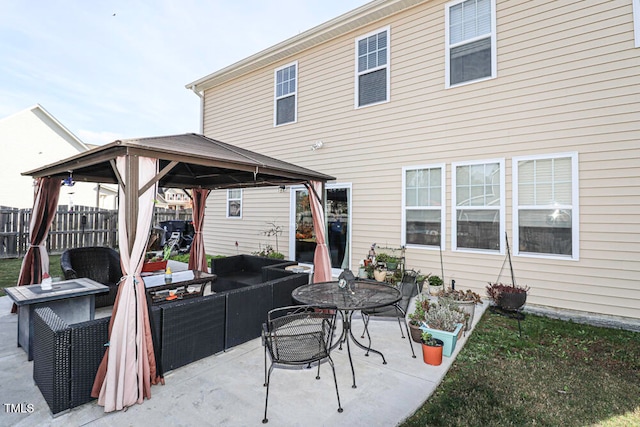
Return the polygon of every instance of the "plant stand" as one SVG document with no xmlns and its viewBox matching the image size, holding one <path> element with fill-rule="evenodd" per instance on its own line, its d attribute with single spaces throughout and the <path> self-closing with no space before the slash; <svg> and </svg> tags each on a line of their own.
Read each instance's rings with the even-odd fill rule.
<svg viewBox="0 0 640 427">
<path fill-rule="evenodd" d="M 488 308 L 491 312 L 508 318 L 517 320 L 518 326 L 519 338 L 521 338 L 521 321 L 525 319 L 525 313 L 520 310 L 521 309 L 513 310 L 507 309 L 500 307 L 496 305 L 493 305 Z"/>
</svg>

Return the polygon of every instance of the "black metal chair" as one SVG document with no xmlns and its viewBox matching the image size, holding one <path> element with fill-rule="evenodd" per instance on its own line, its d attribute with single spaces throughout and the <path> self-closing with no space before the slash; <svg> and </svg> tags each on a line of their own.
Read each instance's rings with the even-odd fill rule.
<svg viewBox="0 0 640 427">
<path fill-rule="evenodd" d="M 417 278 L 418 272 L 414 270 L 405 270 L 401 281 L 397 285 L 403 298 L 397 303 L 393 305 L 369 310 L 362 310 L 362 316 L 364 324 L 364 329 L 361 336 L 362 339 L 366 333 L 369 343 L 367 348 L 371 348 L 371 339 L 368 328 L 370 319 L 375 317 L 392 318 L 397 318 L 403 340 L 405 337 L 402 327 L 403 322 L 408 337 L 410 336 L 409 329 L 406 320 L 406 314 L 411 298 L 415 296 L 421 291 L 417 283 Z M 409 341 L 413 359 L 416 357 L 413 347 L 411 338 Z M 368 352 L 365 354 L 368 356 Z"/>
<path fill-rule="evenodd" d="M 95 307 L 101 307 L 113 305 L 116 297 L 118 288 L 117 286 L 122 276 L 119 253 L 113 249 L 108 247 L 85 247 L 69 249 L 64 251 L 60 259 L 60 264 L 65 280 L 86 277 L 108 286 L 109 290 L 108 292 L 96 295 L 95 302 Z"/>
<path fill-rule="evenodd" d="M 265 351 L 265 380 L 264 384 L 266 388 L 265 409 L 263 423 L 267 423 L 267 409 L 271 371 L 278 365 L 290 366 L 295 365 L 300 366 L 309 365 L 318 362 L 318 369 L 316 379 L 320 379 L 319 373 L 321 361 L 327 360 L 332 368 L 338 403 L 338 412 L 343 412 L 340 401 L 334 363 L 330 355 L 337 310 L 336 307 L 303 305 L 278 308 L 269 311 L 266 322 L 263 326 L 262 341 Z M 267 371 L 267 352 L 270 357 L 271 363 Z"/>
</svg>

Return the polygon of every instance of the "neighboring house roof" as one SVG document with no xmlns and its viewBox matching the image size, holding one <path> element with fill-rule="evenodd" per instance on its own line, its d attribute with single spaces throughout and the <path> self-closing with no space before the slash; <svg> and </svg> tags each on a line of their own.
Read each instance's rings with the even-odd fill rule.
<svg viewBox="0 0 640 427">
<path fill-rule="evenodd" d="M 342 35 L 351 31 L 428 0 L 376 0 L 362 6 L 304 32 L 222 69 L 186 85 L 185 88 L 200 92 L 288 57 Z"/>
<path fill-rule="evenodd" d="M 80 152 L 85 151 L 91 148 L 77 137 L 67 128 L 53 116 L 43 107 L 39 104 L 34 105 L 4 118 L 0 119 L 0 124 L 3 122 L 8 121 L 17 116 L 25 113 L 31 111 L 42 119 L 50 122 L 54 125 L 52 129 L 71 144 L 76 149 Z"/>
</svg>

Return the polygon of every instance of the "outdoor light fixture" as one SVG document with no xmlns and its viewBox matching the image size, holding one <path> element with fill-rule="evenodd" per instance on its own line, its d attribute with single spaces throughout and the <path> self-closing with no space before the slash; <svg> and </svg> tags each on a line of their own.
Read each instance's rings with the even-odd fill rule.
<svg viewBox="0 0 640 427">
<path fill-rule="evenodd" d="M 316 141 L 311 147 L 311 150 L 314 151 L 315 151 L 323 147 L 324 144 L 323 141 L 319 140 L 320 141 Z"/>
<path fill-rule="evenodd" d="M 62 185 L 70 186 L 74 186 L 75 182 L 73 179 L 72 175 L 72 171 L 69 171 L 69 177 L 64 179 L 62 182 Z"/>
<path fill-rule="evenodd" d="M 284 186 L 286 185 L 280 185 L 279 188 L 279 192 L 282 193 L 284 192 L 286 187 Z"/>
</svg>

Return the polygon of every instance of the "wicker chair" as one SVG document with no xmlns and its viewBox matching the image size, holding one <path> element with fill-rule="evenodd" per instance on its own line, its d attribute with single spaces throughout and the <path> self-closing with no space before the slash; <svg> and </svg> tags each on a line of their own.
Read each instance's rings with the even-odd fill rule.
<svg viewBox="0 0 640 427">
<path fill-rule="evenodd" d="M 321 361 L 327 360 L 332 368 L 338 403 L 338 412 L 342 412 L 334 364 L 330 355 L 333 336 L 334 325 L 337 311 L 336 307 L 322 306 L 294 306 L 278 308 L 269 311 L 266 322 L 263 326 L 262 342 L 265 349 L 265 383 L 266 391 L 264 423 L 268 422 L 267 413 L 270 379 L 273 368 L 278 365 L 293 366 L 303 366 L 318 362 L 318 369 L 316 379 L 320 379 L 319 373 Z M 267 352 L 270 357 L 271 363 L 267 372 Z"/>
<path fill-rule="evenodd" d="M 63 252 L 60 261 L 62 271 L 66 280 L 84 277 L 92 279 L 109 287 L 109 292 L 96 295 L 95 306 L 100 307 L 113 305 L 117 294 L 117 286 L 122 276 L 119 253 L 112 248 L 104 247 L 87 247 L 70 249 Z"/>
<path fill-rule="evenodd" d="M 417 295 L 420 291 L 417 283 L 417 272 L 413 270 L 405 270 L 401 282 L 397 285 L 403 298 L 397 303 L 393 305 L 369 310 L 362 310 L 362 316 L 364 324 L 364 329 L 361 338 L 366 334 L 369 342 L 368 348 L 371 348 L 371 338 L 368 330 L 369 322 L 372 317 L 396 318 L 400 327 L 402 339 L 406 338 L 402 328 L 402 322 L 409 337 L 409 329 L 406 320 L 406 314 L 411 298 Z M 409 341 L 413 359 L 416 357 L 413 347 L 411 338 Z"/>
<path fill-rule="evenodd" d="M 69 325 L 63 320 L 49 307 L 41 307 L 34 310 L 34 343 L 33 378 L 53 414 L 84 404 L 92 400 L 91 391 L 98 368 L 106 349 L 105 345 L 108 341 L 108 328 L 110 317 L 102 318 Z"/>
</svg>

